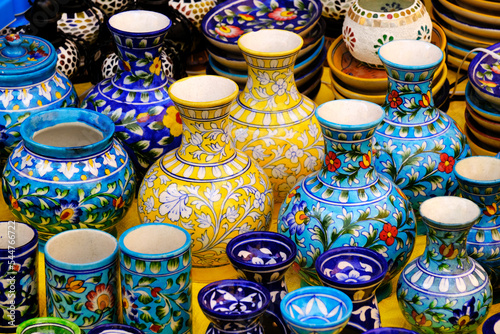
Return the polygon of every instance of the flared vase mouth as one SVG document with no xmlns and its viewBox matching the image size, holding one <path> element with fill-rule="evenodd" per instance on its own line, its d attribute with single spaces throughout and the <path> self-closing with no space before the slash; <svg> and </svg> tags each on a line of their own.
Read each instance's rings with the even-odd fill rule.
<svg viewBox="0 0 500 334">
<path fill-rule="evenodd" d="M 173 102 L 184 107 L 198 109 L 211 108 L 225 105 L 231 103 L 237 96 L 239 92 L 238 85 L 231 79 L 219 76 L 211 75 L 199 75 L 197 76 L 187 77 L 174 82 L 169 88 L 168 92 Z"/>
<path fill-rule="evenodd" d="M 36 229 L 25 223 L 13 221 L 0 221 L 0 260 L 1 260 L 10 255 L 15 256 L 22 256 L 21 250 L 19 253 L 8 252 L 8 250 L 18 249 L 22 247 L 27 250 L 33 246 L 38 242 L 38 233 Z"/>
<path fill-rule="evenodd" d="M 383 45 L 379 48 L 378 53 L 381 61 L 387 66 L 399 69 L 408 70 L 420 70 L 428 68 L 430 69 L 438 66 L 443 59 L 444 55 L 442 50 L 437 46 L 429 42 L 420 40 L 394 40 Z"/>
<path fill-rule="evenodd" d="M 303 40 L 301 36 L 293 32 L 279 29 L 262 29 L 262 30 L 246 33 L 239 38 L 237 43 L 241 51 L 246 54 L 251 55 L 271 57 L 281 57 L 294 54 L 299 52 L 303 45 Z"/>
<path fill-rule="evenodd" d="M 108 26 L 111 31 L 125 34 L 138 35 L 156 35 L 166 31 L 172 24 L 171 20 L 165 15 L 157 12 L 144 10 L 130 10 L 115 14 L 109 18 Z"/>
<path fill-rule="evenodd" d="M 357 0 L 357 6 L 366 12 L 373 13 L 369 16 L 373 18 L 373 14 L 377 14 L 376 18 L 380 18 L 387 17 L 387 19 L 397 18 L 411 15 L 413 13 L 407 11 L 412 7 L 420 0 L 402 0 L 392 1 L 392 4 L 384 0 Z"/>
<path fill-rule="evenodd" d="M 489 156 L 472 156 L 459 160 L 454 167 L 454 172 L 458 179 L 470 183 L 484 186 L 491 185 L 500 185 L 500 158 Z"/>
<path fill-rule="evenodd" d="M 425 223 L 439 228 L 450 229 L 462 229 L 472 224 L 479 218 L 481 211 L 477 204 L 468 199 L 455 196 L 439 196 L 425 200 L 420 206 L 420 213 Z"/>
<path fill-rule="evenodd" d="M 341 100 L 335 100 L 326 102 L 317 107 L 315 114 L 320 124 L 329 128 L 350 131 L 368 130 L 377 126 L 381 123 L 385 115 L 384 111 L 380 105 L 368 101 L 349 99 L 345 99 Z"/>
</svg>

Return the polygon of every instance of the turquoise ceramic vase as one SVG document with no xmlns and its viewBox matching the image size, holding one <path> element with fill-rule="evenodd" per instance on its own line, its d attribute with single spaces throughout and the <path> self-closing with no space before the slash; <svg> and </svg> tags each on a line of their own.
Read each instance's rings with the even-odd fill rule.
<svg viewBox="0 0 500 334">
<path fill-rule="evenodd" d="M 279 211 L 278 224 L 278 231 L 292 239 L 297 245 L 298 250 L 296 259 L 303 282 L 312 285 L 321 285 L 315 270 L 315 262 L 320 254 L 330 249 L 347 245 L 369 248 L 383 255 L 390 268 L 382 284 L 387 288 L 391 279 L 395 277 L 407 262 L 413 249 L 416 232 L 415 218 L 410 202 L 397 186 L 390 180 L 376 171 L 372 161 L 372 141 L 375 130 L 382 120 L 384 115 L 382 107 L 373 103 L 357 100 L 337 100 L 324 103 L 315 110 L 325 139 L 325 158 L 321 170 L 310 175 L 296 185 L 286 197 Z"/>
<path fill-rule="evenodd" d="M 493 303 L 492 288 L 487 273 L 475 260 L 468 256 L 466 249 L 467 235 L 470 229 L 480 218 L 481 212 L 478 206 L 470 200 L 454 196 L 441 196 L 425 200 L 420 207 L 420 213 L 427 228 L 426 247 L 422 255 L 410 262 L 403 270 L 398 282 L 397 291 L 398 302 L 404 316 L 415 331 L 428 334 L 441 333 L 475 333 L 477 329 L 486 318 L 490 307 Z"/>
</svg>

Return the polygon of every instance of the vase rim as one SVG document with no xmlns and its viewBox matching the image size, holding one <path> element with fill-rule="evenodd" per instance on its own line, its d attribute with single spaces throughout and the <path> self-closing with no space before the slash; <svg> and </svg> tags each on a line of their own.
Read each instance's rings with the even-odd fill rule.
<svg viewBox="0 0 500 334">
<path fill-rule="evenodd" d="M 433 226 L 438 227 L 452 229 L 462 228 L 472 224 L 479 218 L 481 211 L 477 204 L 468 199 L 455 196 L 440 196 L 430 198 L 422 202 L 419 209 L 424 222 Z"/>
<path fill-rule="evenodd" d="M 378 126 L 382 121 L 384 119 L 385 113 L 382 107 L 375 103 L 367 101 L 352 99 L 344 99 L 340 100 L 336 100 L 328 101 L 318 106 L 315 111 L 316 117 L 321 124 L 331 128 L 349 131 L 357 131 L 365 129 L 369 129 Z"/>
<path fill-rule="evenodd" d="M 461 180 L 480 185 L 493 185 L 500 182 L 500 159 L 493 156 L 472 156 L 459 160 L 454 166 L 454 174 Z"/>
<path fill-rule="evenodd" d="M 239 38 L 237 43 L 242 52 L 251 55 L 256 55 L 270 57 L 278 57 L 290 55 L 299 52 L 303 45 L 303 38 L 299 35 L 290 31 L 279 29 L 261 29 L 261 30 L 249 32 L 244 34 Z"/>
<path fill-rule="evenodd" d="M 12 255 L 16 256 L 22 256 L 24 251 L 27 250 L 33 246 L 38 243 L 38 233 L 37 229 L 27 223 L 15 221 L 4 221 L 0 221 L 0 236 L 5 236 L 2 238 L 0 238 L 0 259 L 10 258 L 11 251 L 9 254 L 8 250 L 14 248 L 18 250 Z M 14 222 L 15 230 L 15 239 L 10 239 L 6 236 L 8 236 L 9 226 Z M 15 240 L 15 245 L 9 247 L 8 240 Z M 24 231 L 19 230 L 23 229 Z"/>
<path fill-rule="evenodd" d="M 59 327 L 65 330 L 69 333 L 76 334 L 80 334 L 81 332 L 80 327 L 75 323 L 65 319 L 57 317 L 38 317 L 27 320 L 23 322 L 17 327 L 16 334 L 24 334 L 26 330 L 47 326 L 54 327 Z M 31 334 L 35 331 L 30 331 Z M 38 332 L 43 332 L 39 330 Z"/>
<path fill-rule="evenodd" d="M 444 55 L 442 50 L 437 46 L 429 42 L 421 40 L 402 39 L 398 40 L 394 40 L 383 45 L 379 48 L 378 53 L 380 59 L 385 66 L 406 70 L 421 70 L 436 67 L 442 62 Z"/>
<path fill-rule="evenodd" d="M 120 12 L 111 16 L 108 21 L 108 28 L 113 32 L 118 32 L 126 34 L 142 36 L 147 35 L 155 35 L 164 32 L 171 27 L 172 21 L 165 15 L 157 12 L 145 10 L 129 10 L 127 11 Z"/>
</svg>

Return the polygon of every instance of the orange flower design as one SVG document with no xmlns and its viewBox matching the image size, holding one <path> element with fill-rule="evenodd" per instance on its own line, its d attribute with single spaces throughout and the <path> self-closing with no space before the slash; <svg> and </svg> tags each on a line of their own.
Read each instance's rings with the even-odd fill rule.
<svg viewBox="0 0 500 334">
<path fill-rule="evenodd" d="M 68 279 L 66 283 L 65 289 L 70 292 L 81 293 L 83 293 L 86 289 L 86 287 L 83 287 L 84 281 L 80 280 L 75 280 L 75 277 L 77 276 L 73 276 L 69 278 Z"/>
<path fill-rule="evenodd" d="M 120 209 L 124 207 L 125 203 L 125 202 L 122 196 L 118 197 L 120 198 L 113 199 L 113 207 L 116 209 Z"/>
<path fill-rule="evenodd" d="M 440 254 L 445 257 L 451 260 L 455 259 L 458 254 L 458 250 L 454 248 L 454 245 L 452 244 L 448 245 L 442 244 L 439 249 Z"/>
<path fill-rule="evenodd" d="M 224 25 L 216 28 L 215 27 L 215 31 L 218 35 L 223 36 L 227 38 L 233 38 L 239 36 L 243 34 L 243 30 L 242 30 L 238 27 L 231 25 Z"/>
<path fill-rule="evenodd" d="M 180 114 L 178 110 L 175 106 L 172 106 L 168 107 L 165 115 L 163 118 L 163 125 L 170 130 L 171 135 L 175 136 L 176 137 L 181 135 L 182 133 L 182 118 L 181 120 Z"/>
<path fill-rule="evenodd" d="M 106 311 L 114 306 L 115 302 L 115 298 L 113 292 L 113 286 L 111 285 L 106 286 L 103 282 L 102 284 L 97 285 L 95 291 L 90 291 L 86 297 L 88 301 L 85 304 L 86 308 L 91 311 L 100 314 Z"/>
<path fill-rule="evenodd" d="M 438 166 L 438 170 L 442 172 L 444 172 L 448 174 L 452 172 L 453 171 L 453 167 L 455 163 L 455 159 L 447 154 L 445 153 L 441 153 L 440 158 L 441 161 Z"/>
<path fill-rule="evenodd" d="M 431 325 L 433 323 L 429 320 L 427 320 L 425 315 L 421 313 L 420 314 L 415 311 L 412 311 L 412 317 L 416 323 L 417 325 L 427 327 Z"/>
<path fill-rule="evenodd" d="M 371 165 L 372 156 L 372 152 L 370 151 L 368 151 L 368 153 L 363 155 L 362 159 L 363 160 L 359 162 L 360 167 L 364 169 L 369 168 Z"/>
<path fill-rule="evenodd" d="M 498 203 L 492 203 L 491 205 L 487 205 L 483 213 L 488 216 L 492 216 L 496 214 L 498 209 L 497 204 Z"/>
<path fill-rule="evenodd" d="M 301 186 L 297 186 L 293 188 L 286 197 L 285 199 L 285 203 L 287 204 L 291 202 L 292 199 L 296 196 L 297 192 L 297 191 L 300 187 Z"/>
<path fill-rule="evenodd" d="M 421 107 L 424 108 L 429 107 L 431 100 L 431 91 L 429 90 L 426 94 L 422 94 L 422 99 L 418 102 Z"/>
</svg>

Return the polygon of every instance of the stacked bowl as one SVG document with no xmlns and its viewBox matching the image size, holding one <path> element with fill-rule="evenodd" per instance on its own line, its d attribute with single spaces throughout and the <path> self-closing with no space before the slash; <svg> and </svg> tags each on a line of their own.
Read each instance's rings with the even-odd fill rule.
<svg viewBox="0 0 500 334">
<path fill-rule="evenodd" d="M 252 0 L 237 0 L 220 3 L 206 14 L 202 22 L 202 31 L 207 41 L 207 50 L 209 54 L 209 63 L 207 67 L 207 74 L 215 74 L 232 79 L 243 89 L 247 82 L 247 65 L 237 44 L 239 37 L 245 33 L 262 29 L 278 29 L 291 30 L 303 38 L 304 44 L 297 57 L 294 69 L 294 75 L 298 90 L 313 99 L 320 89 L 323 64 L 326 57 L 325 38 L 326 23 L 321 16 L 322 10 L 321 0 L 307 0 L 298 2 L 291 0 L 280 1 L 279 7 L 275 1 L 267 0 L 256 2 Z"/>
</svg>

